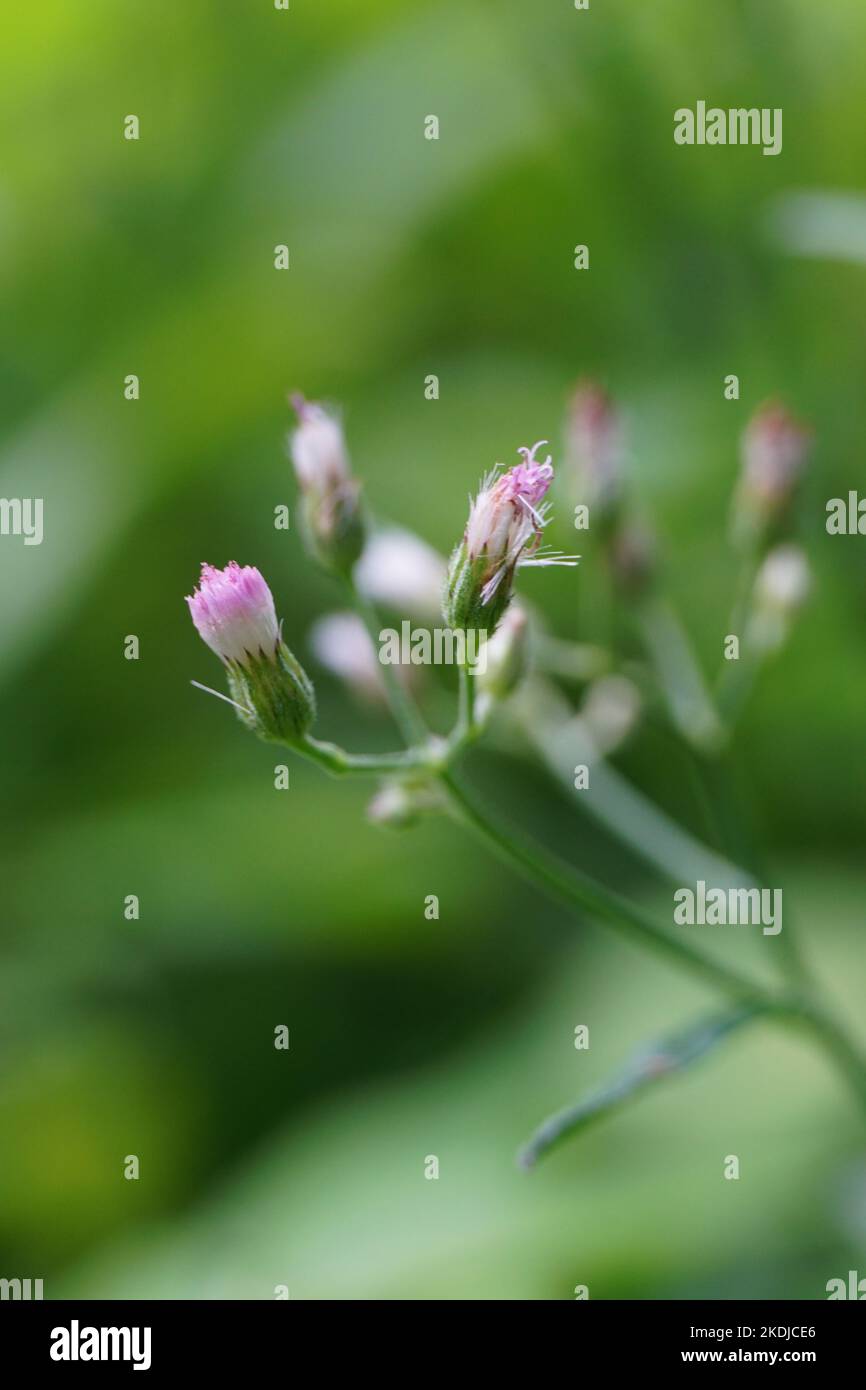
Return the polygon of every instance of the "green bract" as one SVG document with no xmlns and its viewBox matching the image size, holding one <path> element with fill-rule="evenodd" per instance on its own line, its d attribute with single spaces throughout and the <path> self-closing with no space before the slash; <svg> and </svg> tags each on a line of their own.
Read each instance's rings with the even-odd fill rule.
<svg viewBox="0 0 866 1390">
<path fill-rule="evenodd" d="M 302 667 L 284 643 L 279 642 L 273 659 L 260 655 L 248 656 L 244 664 L 233 662 L 227 663 L 228 679 L 232 696 L 238 707 L 238 714 L 243 723 L 263 739 L 292 743 L 301 741 L 313 724 L 316 711 L 314 687 Z"/>
</svg>

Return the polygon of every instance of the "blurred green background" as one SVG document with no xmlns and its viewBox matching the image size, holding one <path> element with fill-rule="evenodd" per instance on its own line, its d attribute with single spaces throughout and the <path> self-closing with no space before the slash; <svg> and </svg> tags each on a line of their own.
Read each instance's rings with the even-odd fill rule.
<svg viewBox="0 0 866 1390">
<path fill-rule="evenodd" d="M 342 403 L 353 459 L 373 507 L 447 552 L 463 528 L 467 493 L 489 465 L 546 436 L 558 461 L 566 393 L 582 372 L 602 378 L 627 410 L 636 490 L 663 537 L 667 580 L 709 671 L 716 665 L 736 572 L 726 526 L 741 429 L 760 400 L 778 393 L 815 426 L 817 443 L 801 515 L 817 589 L 791 644 L 765 675 L 734 754 L 743 802 L 830 995 L 864 1035 L 863 709 L 866 698 L 864 541 L 825 535 L 824 501 L 861 484 L 866 272 L 856 259 L 790 256 L 768 230 L 775 199 L 799 190 L 859 193 L 866 164 L 865 8 L 856 0 L 595 1 L 581 14 L 565 0 L 295 0 L 286 14 L 266 0 L 92 0 L 84 7 L 49 1 L 7 13 L 0 59 L 0 293 L 2 297 L 0 495 L 45 498 L 45 543 L 0 539 L 3 832 L 0 848 L 0 1276 L 44 1277 L 46 1296 L 270 1298 L 277 1283 L 299 1298 L 569 1298 L 580 1283 L 595 1297 L 823 1297 L 827 1279 L 866 1266 L 866 1171 L 861 1123 L 841 1082 L 806 1044 L 758 1026 L 693 1072 L 522 1175 L 513 1153 L 537 1122 L 611 1071 L 640 1039 L 678 1025 L 712 1002 L 712 994 L 536 896 L 443 820 L 395 836 L 364 822 L 365 785 L 338 785 L 293 762 L 290 792 L 273 790 L 274 753 L 188 682 L 219 683 L 219 668 L 193 632 L 185 606 L 202 560 L 258 564 L 273 587 L 288 639 L 317 679 L 320 733 L 357 749 L 392 746 L 395 732 L 314 666 L 305 635 L 340 600 L 305 558 L 297 529 L 274 531 L 273 507 L 296 500 L 284 446 L 288 388 Z M 507 812 L 664 914 L 668 892 L 523 756 L 479 750 L 468 769 Z M 697 102 L 784 108 L 784 153 L 674 146 L 673 110 Z M 707 832 L 671 738 L 650 723 L 625 748 L 620 767 L 698 836 Z M 592 573 L 529 571 L 520 586 L 562 637 L 592 636 Z M 273 270 L 273 247 L 290 245 L 291 271 Z M 740 375 L 741 401 L 723 400 L 723 377 Z M 591 1051 L 574 1051 L 573 1028 L 590 1025 Z M 141 400 L 123 400 L 123 378 L 140 375 Z M 140 141 L 121 138 L 126 114 L 140 116 Z M 573 270 L 577 242 L 590 245 L 590 271 Z M 423 1180 L 424 1155 L 440 1157 L 440 1181 Z M 122 659 L 126 634 L 140 636 L 140 661 Z M 126 894 L 140 895 L 141 920 L 124 920 Z M 278 1023 L 292 1030 L 288 1054 L 272 1047 Z M 740 1182 L 721 1178 L 730 1153 L 740 1156 Z M 426 374 L 440 376 L 441 399 L 424 400 Z M 128 1153 L 142 1162 L 139 1182 L 122 1178 Z M 442 123 L 438 143 L 422 138 L 429 113 Z M 440 895 L 440 920 L 424 920 L 429 893 Z"/>
</svg>

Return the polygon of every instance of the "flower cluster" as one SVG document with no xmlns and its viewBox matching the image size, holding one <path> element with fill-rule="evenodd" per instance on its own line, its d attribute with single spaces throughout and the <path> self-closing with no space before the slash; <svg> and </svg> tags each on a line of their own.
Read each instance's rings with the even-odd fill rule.
<svg viewBox="0 0 866 1390">
<path fill-rule="evenodd" d="M 366 525 L 341 426 L 333 413 L 298 396 L 292 399 L 299 418 L 289 446 L 302 497 L 306 538 L 313 555 L 340 580 L 355 609 L 318 618 L 310 636 L 316 658 L 368 700 L 388 703 L 408 745 L 394 754 L 354 754 L 311 736 L 316 712 L 313 684 L 283 640 L 272 592 L 255 566 L 204 567 L 188 604 L 194 626 L 225 668 L 231 702 L 244 724 L 263 738 L 284 743 L 336 775 L 355 773 L 385 778 L 367 813 L 376 825 L 406 828 L 425 815 L 448 811 L 499 854 L 512 859 L 541 888 L 619 928 L 736 996 L 736 1008 L 643 1051 L 609 1086 L 544 1122 L 523 1151 L 524 1165 L 649 1083 L 685 1067 L 739 1026 L 766 1012 L 802 1020 L 810 1016 L 799 978 L 789 1001 L 742 972 L 693 949 L 633 902 L 559 860 L 523 833 L 519 839 L 474 801 L 453 765 L 507 700 L 511 722 L 570 795 L 591 785 L 603 822 L 623 841 L 670 877 L 672 861 L 724 862 L 684 833 L 603 761 L 631 736 L 649 703 L 699 756 L 696 769 L 721 752 L 760 663 L 784 643 L 812 582 L 804 553 L 789 535 L 794 493 L 807 456 L 809 433 L 776 403 L 760 408 L 745 432 L 734 507 L 735 533 L 742 543 L 737 601 L 728 626 L 745 640 L 739 667 L 725 666 L 711 691 L 674 608 L 663 593 L 654 537 L 635 507 L 626 476 L 619 411 L 603 390 L 584 382 L 572 396 L 566 428 L 567 483 L 578 500 L 574 523 L 594 515 L 592 537 L 610 581 L 611 632 L 592 648 L 550 636 L 523 600 L 514 602 L 516 574 L 523 566 L 576 565 L 580 558 L 544 547 L 554 473 L 551 456 L 536 457 L 546 440 L 518 451 L 522 461 L 508 470 L 499 465 L 484 477 L 449 563 L 409 532 Z M 383 636 L 375 609 L 379 602 L 429 623 L 440 608 L 450 634 L 473 635 L 485 661 L 452 656 L 460 670 L 458 714 L 447 737 L 432 735 L 416 703 L 411 671 L 395 672 L 375 643 Z M 836 1056 L 842 1034 L 817 1011 L 811 1021 Z M 585 687 L 579 701 L 559 688 L 552 677 Z M 856 1065 L 866 1095 L 866 1068 Z"/>
<path fill-rule="evenodd" d="M 526 670 L 525 614 L 517 612 L 496 642 L 493 638 L 511 599 L 516 568 L 525 565 L 577 564 L 577 558 L 546 552 L 540 542 L 549 517 L 548 493 L 554 474 L 551 458 L 535 458 L 541 444 L 518 450 L 523 461 L 504 473 L 499 465 L 485 479 L 472 505 L 464 533 L 449 566 L 419 538 L 395 528 L 367 531 L 362 521 L 359 483 L 352 476 L 344 434 L 335 414 L 297 394 L 291 399 L 299 422 L 291 436 L 290 451 L 302 498 L 306 539 L 315 558 L 348 581 L 359 602 L 380 601 L 429 621 L 441 607 L 447 625 L 461 632 L 481 632 L 489 639 L 493 671 L 483 690 L 487 706 L 509 694 Z M 307 749 L 316 706 L 312 682 L 282 639 L 272 594 L 257 568 L 231 563 L 223 570 L 204 564 L 198 588 L 187 600 L 196 630 L 225 665 L 231 700 L 243 722 L 261 736 Z M 313 647 L 323 664 L 372 699 L 383 698 L 387 682 L 371 639 L 358 615 L 341 613 L 320 620 L 313 632 Z M 405 687 L 408 679 L 397 673 L 396 684 Z"/>
</svg>

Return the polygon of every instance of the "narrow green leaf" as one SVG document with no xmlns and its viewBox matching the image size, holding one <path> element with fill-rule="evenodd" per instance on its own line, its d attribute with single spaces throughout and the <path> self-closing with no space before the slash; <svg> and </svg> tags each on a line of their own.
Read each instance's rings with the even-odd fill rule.
<svg viewBox="0 0 866 1390">
<path fill-rule="evenodd" d="M 642 1046 L 616 1077 L 596 1089 L 577 1103 L 554 1114 L 541 1124 L 518 1154 L 518 1165 L 528 1171 L 539 1159 L 564 1138 L 572 1137 L 596 1121 L 614 1112 L 635 1095 L 668 1077 L 683 1071 L 710 1051 L 733 1031 L 768 1010 L 766 1005 L 751 1004 L 705 1019 L 674 1036 Z"/>
</svg>

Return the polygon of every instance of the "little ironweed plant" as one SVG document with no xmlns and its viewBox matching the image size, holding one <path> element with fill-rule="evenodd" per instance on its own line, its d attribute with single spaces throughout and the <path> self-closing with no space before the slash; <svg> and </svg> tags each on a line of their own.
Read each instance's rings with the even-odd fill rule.
<svg viewBox="0 0 866 1390">
<path fill-rule="evenodd" d="M 607 755 L 634 732 L 646 708 L 661 714 L 689 751 L 708 800 L 732 798 L 727 756 L 737 718 L 765 662 L 787 641 L 810 588 L 809 564 L 796 538 L 795 500 L 811 437 L 778 402 L 757 411 L 744 434 L 742 470 L 734 495 L 731 526 L 741 563 L 724 651 L 717 683 L 706 680 L 685 629 L 666 594 L 653 531 L 634 506 L 627 477 L 624 424 L 617 406 L 598 385 L 582 382 L 572 396 L 565 426 L 565 465 L 556 484 L 572 506 L 621 616 L 607 648 L 551 637 L 539 613 L 515 597 L 519 571 L 526 565 L 576 567 L 581 556 L 563 554 L 541 543 L 551 518 L 552 456 L 535 457 L 545 441 L 518 451 L 522 461 L 508 470 L 499 464 L 484 477 L 449 562 L 408 531 L 378 527 L 363 505 L 338 416 L 298 395 L 291 398 L 299 419 L 289 446 L 301 494 L 305 541 L 312 557 L 332 574 L 350 608 L 316 623 L 312 644 L 323 663 L 366 698 L 388 702 L 405 746 L 390 753 L 355 753 L 313 735 L 316 707 L 313 683 L 285 641 L 270 589 L 257 568 L 230 563 L 222 570 L 206 565 L 188 603 L 195 628 L 224 666 L 229 695 L 209 691 L 232 705 L 242 723 L 261 738 L 284 745 L 332 775 L 382 778 L 368 813 L 374 824 L 406 828 L 426 815 L 447 813 L 537 889 L 693 974 L 725 1000 L 725 1005 L 641 1049 L 611 1081 L 544 1122 L 520 1151 L 519 1162 L 529 1168 L 556 1143 L 612 1113 L 647 1088 L 688 1068 L 749 1022 L 764 1020 L 803 1030 L 825 1049 L 866 1110 L 866 1059 L 824 1002 L 786 914 L 770 934 L 778 973 L 773 984 L 705 952 L 675 913 L 670 924 L 571 863 L 482 803 L 463 774 L 464 755 L 497 718 L 511 721 L 554 779 L 568 789 L 593 787 L 581 804 L 676 888 L 674 901 L 700 902 L 700 924 L 762 921 L 750 909 L 768 894 L 756 849 L 739 841 L 713 850 L 678 825 L 609 763 Z M 420 705 L 421 679 L 381 658 L 379 602 L 426 622 L 440 609 L 448 634 L 470 635 L 484 642 L 485 661 L 468 661 L 469 642 L 450 644 L 458 656 L 459 698 L 452 729 L 445 736 L 431 731 Z M 577 709 L 567 689 L 576 683 L 586 686 Z M 720 915 L 716 903 L 734 903 L 739 912 Z"/>
</svg>

